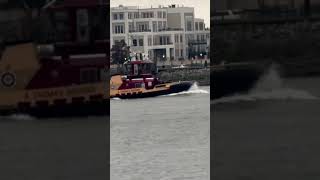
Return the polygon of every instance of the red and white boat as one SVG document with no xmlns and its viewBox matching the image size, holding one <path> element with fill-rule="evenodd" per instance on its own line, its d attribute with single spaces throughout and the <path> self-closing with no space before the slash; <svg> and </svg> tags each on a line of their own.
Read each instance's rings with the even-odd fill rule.
<svg viewBox="0 0 320 180">
<path fill-rule="evenodd" d="M 0 62 L 0 115 L 5 115 L 21 113 L 39 117 L 74 116 L 103 115 L 109 114 L 109 89 L 107 81 L 109 77 L 109 42 L 92 32 L 97 30 L 97 26 L 90 26 L 92 18 L 96 16 L 99 11 L 109 11 L 108 6 L 97 1 L 66 1 L 65 4 L 54 5 L 48 9 L 49 13 L 54 17 L 63 15 L 67 31 L 64 32 L 67 38 L 62 41 L 55 42 L 47 44 L 37 44 L 32 41 L 7 44 L 2 54 Z M 58 28 L 60 21 L 54 19 L 54 25 Z"/>
<path fill-rule="evenodd" d="M 121 75 L 113 75 L 110 80 L 110 97 L 113 98 L 129 99 L 134 98 L 138 98 L 153 97 L 162 95 L 166 95 L 174 93 L 177 93 L 189 90 L 193 84 L 193 82 L 187 81 L 173 82 L 169 82 L 165 83 L 161 81 L 155 76 L 153 75 L 156 71 L 156 67 L 151 61 L 145 60 L 131 60 L 124 64 L 125 74 Z M 137 55 L 133 57 L 138 57 Z M 139 57 L 143 57 L 142 55 Z"/>
</svg>

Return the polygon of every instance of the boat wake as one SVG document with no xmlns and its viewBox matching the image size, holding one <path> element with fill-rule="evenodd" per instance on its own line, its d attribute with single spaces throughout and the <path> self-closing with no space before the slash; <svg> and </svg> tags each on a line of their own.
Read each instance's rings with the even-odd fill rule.
<svg viewBox="0 0 320 180">
<path fill-rule="evenodd" d="M 249 93 L 245 94 L 236 94 L 232 96 L 225 97 L 215 100 L 211 101 L 211 104 L 232 103 L 243 101 L 248 101 L 271 100 L 315 100 L 319 99 L 319 98 L 306 91 L 284 87 L 281 77 L 279 73 L 277 65 L 272 65 L 267 73 L 259 79 L 255 86 Z"/>
<path fill-rule="evenodd" d="M 232 96 L 222 98 L 217 100 L 212 100 L 211 104 L 232 103 L 238 102 L 241 101 L 248 101 L 269 100 L 315 100 L 319 98 L 313 95 L 308 92 L 299 90 L 292 89 L 288 89 L 284 88 L 285 89 L 280 89 L 274 90 L 267 92 L 257 92 L 246 94 L 240 94 Z"/>
<path fill-rule="evenodd" d="M 209 91 L 201 89 L 196 82 L 190 87 L 190 89 L 189 90 L 180 92 L 178 93 L 173 93 L 166 95 L 164 95 L 161 97 L 172 96 L 186 95 L 191 94 L 209 94 Z"/>
<path fill-rule="evenodd" d="M 111 100 L 116 100 L 114 101 L 118 100 L 121 100 L 121 98 L 115 97 L 110 99 Z"/>
</svg>

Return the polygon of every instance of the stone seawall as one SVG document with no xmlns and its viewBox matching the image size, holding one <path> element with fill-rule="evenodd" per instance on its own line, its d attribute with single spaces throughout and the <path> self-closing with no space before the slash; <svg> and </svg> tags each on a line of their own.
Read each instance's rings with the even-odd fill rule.
<svg viewBox="0 0 320 180">
<path fill-rule="evenodd" d="M 311 70 L 313 74 L 320 73 L 320 60 L 320 21 L 300 21 L 298 22 L 291 22 L 272 24 L 265 24 L 261 23 L 251 24 L 242 24 L 216 25 L 214 29 L 214 44 L 213 49 L 215 60 L 220 61 L 238 62 L 267 60 L 266 59 L 274 61 L 282 65 L 287 75 L 299 74 L 300 75 L 309 74 Z M 299 68 L 299 66 L 303 66 L 303 68 Z M 308 68 L 312 66 L 312 70 Z"/>
<path fill-rule="evenodd" d="M 200 85 L 210 85 L 210 68 L 205 68 L 201 69 L 176 69 L 172 70 L 164 71 L 159 72 L 157 76 L 162 80 L 165 81 L 195 81 Z"/>
</svg>

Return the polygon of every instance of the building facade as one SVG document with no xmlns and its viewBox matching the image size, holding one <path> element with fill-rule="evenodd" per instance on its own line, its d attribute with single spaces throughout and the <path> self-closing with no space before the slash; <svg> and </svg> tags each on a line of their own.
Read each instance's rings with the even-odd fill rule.
<svg viewBox="0 0 320 180">
<path fill-rule="evenodd" d="M 197 55 L 205 56 L 208 52 L 208 43 L 207 39 L 210 39 L 210 30 L 205 27 L 204 19 L 195 18 L 194 12 L 194 8 L 188 7 L 180 7 L 173 5 L 166 7 L 161 6 L 154 8 L 139 9 L 138 7 L 120 5 L 119 7 L 111 7 L 110 18 L 111 46 L 118 41 L 124 40 L 129 45 L 131 50 L 135 52 L 140 52 L 148 54 L 149 59 L 156 61 L 163 61 L 175 59 L 188 59 Z"/>
</svg>

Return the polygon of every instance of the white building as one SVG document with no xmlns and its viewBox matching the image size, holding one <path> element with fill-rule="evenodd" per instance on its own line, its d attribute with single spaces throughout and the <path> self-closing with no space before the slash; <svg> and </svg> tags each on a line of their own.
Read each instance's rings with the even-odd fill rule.
<svg viewBox="0 0 320 180">
<path fill-rule="evenodd" d="M 119 7 L 112 7 L 110 17 L 111 47 L 117 41 L 125 40 L 125 41 L 132 51 L 147 53 L 150 59 L 160 61 L 158 60 L 183 59 L 188 59 L 192 57 L 202 55 L 204 57 L 208 50 L 208 41 L 210 33 L 209 29 L 205 28 L 205 24 L 203 19 L 195 18 L 194 12 L 194 8 L 172 5 L 168 7 L 164 7 L 160 6 L 156 8 L 153 7 L 145 9 L 140 9 L 137 7 L 119 5 Z"/>
</svg>

